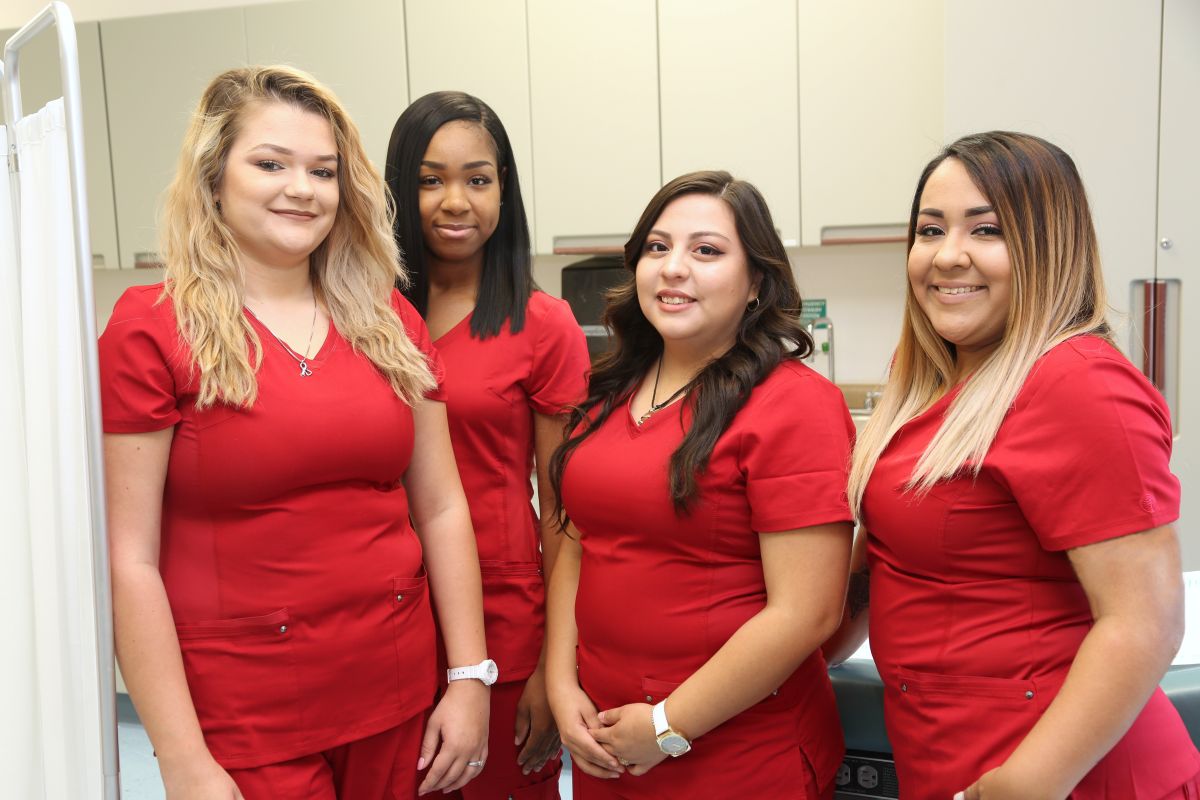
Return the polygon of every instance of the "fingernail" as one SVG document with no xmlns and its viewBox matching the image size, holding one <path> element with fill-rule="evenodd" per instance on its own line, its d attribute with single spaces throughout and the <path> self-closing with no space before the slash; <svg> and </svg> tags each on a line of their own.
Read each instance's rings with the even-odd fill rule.
<svg viewBox="0 0 1200 800">
<path fill-rule="evenodd" d="M 419 771 L 425 768 L 425 760 L 423 756 L 418 759 L 417 767 Z"/>
<path fill-rule="evenodd" d="M 965 792 L 961 791 L 955 794 L 953 800 L 965 800 Z"/>
</svg>

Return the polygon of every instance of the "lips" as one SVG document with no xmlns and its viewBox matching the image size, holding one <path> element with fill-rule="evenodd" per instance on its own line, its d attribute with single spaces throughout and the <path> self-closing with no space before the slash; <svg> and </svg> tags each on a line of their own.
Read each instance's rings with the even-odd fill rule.
<svg viewBox="0 0 1200 800">
<path fill-rule="evenodd" d="M 314 219 L 317 215 L 312 212 L 289 209 L 272 209 L 272 212 L 281 216 L 302 220 Z"/>
<path fill-rule="evenodd" d="M 983 286 L 955 286 L 955 287 L 935 285 L 933 288 L 938 293 L 944 295 L 951 296 L 966 295 L 982 291 L 986 288 Z"/>
<path fill-rule="evenodd" d="M 438 235 L 444 238 L 451 239 L 460 239 L 469 238 L 475 229 L 475 226 L 466 224 L 435 224 L 434 228 Z"/>
</svg>

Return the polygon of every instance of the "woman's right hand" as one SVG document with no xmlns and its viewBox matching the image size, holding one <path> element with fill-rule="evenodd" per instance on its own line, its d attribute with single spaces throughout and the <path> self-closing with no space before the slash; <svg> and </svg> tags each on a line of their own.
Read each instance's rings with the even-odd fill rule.
<svg viewBox="0 0 1200 800">
<path fill-rule="evenodd" d="M 166 793 L 167 800 L 244 800 L 243 795 L 227 772 L 210 756 L 176 763 L 161 759 L 159 764 Z"/>
<path fill-rule="evenodd" d="M 563 746 L 570 752 L 572 764 L 593 777 L 611 779 L 617 778 L 625 771 L 616 758 L 607 752 L 592 736 L 588 728 L 602 728 L 596 706 L 581 688 L 577 684 L 552 691 L 550 696 L 551 708 L 557 723 Z"/>
</svg>

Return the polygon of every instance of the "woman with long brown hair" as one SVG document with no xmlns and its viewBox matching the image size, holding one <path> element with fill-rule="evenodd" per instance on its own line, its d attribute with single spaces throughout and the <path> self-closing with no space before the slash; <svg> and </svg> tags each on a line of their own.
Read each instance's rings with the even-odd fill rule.
<svg viewBox="0 0 1200 800">
<path fill-rule="evenodd" d="M 869 617 L 872 652 L 885 685 L 885 716 L 903 796 L 915 800 L 1052 798 L 1154 800 L 1197 796 L 1200 759 L 1172 705 L 1157 687 L 1183 635 L 1182 597 L 1178 543 L 1171 523 L 1179 516 L 1179 484 L 1168 468 L 1173 433 L 1163 397 L 1112 344 L 1096 239 L 1082 182 L 1070 156 L 1043 139 L 1019 133 L 993 132 L 961 137 L 927 165 L 916 187 L 909 224 L 908 289 L 902 333 L 882 400 L 857 443 L 848 494 L 865 530 L 855 547 L 858 582 L 869 572 L 869 615 L 855 591 L 842 634 L 826 649 L 840 658 L 859 641 Z"/>
<path fill-rule="evenodd" d="M 817 645 L 838 625 L 851 538 L 844 492 L 853 427 L 838 388 L 799 362 L 813 346 L 799 319 L 800 300 L 789 262 L 762 197 L 752 185 L 719 171 L 681 175 L 653 197 L 624 249 L 629 279 L 611 294 L 606 319 L 616 339 L 616 349 L 594 367 L 587 398 L 571 418 L 569 439 L 556 451 L 551 473 L 570 525 L 550 584 L 548 663 L 551 702 L 564 743 L 573 756 L 576 798 L 653 798 L 716 797 L 829 798 L 844 748 L 831 686 Z"/>
<path fill-rule="evenodd" d="M 117 654 L 123 675 L 155 749 L 169 800 L 273 800 L 280 798 L 379 800 L 461 787 L 486 761 L 488 690 L 481 680 L 456 681 L 430 714 L 436 686 L 432 598 L 442 621 L 449 663 L 463 668 L 485 662 L 479 571 L 471 525 L 448 440 L 440 364 L 422 320 L 393 286 L 404 279 L 382 180 L 367 160 L 356 128 L 331 93 L 308 75 L 286 67 L 250 67 L 225 71 L 210 83 L 193 115 L 163 213 L 165 283 L 129 289 L 118 302 L 100 344 L 108 506 Z"/>
</svg>

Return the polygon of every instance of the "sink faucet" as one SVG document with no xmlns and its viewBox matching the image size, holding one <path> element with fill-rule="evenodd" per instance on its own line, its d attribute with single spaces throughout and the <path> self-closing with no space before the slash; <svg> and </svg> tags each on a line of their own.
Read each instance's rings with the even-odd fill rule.
<svg viewBox="0 0 1200 800">
<path fill-rule="evenodd" d="M 821 350 L 828 358 L 828 373 L 827 377 L 831 382 L 835 382 L 834 353 L 834 325 L 830 318 L 823 316 L 809 320 L 806 325 L 807 331 L 814 339 L 815 346 L 815 332 L 818 326 L 824 326 L 827 330 L 827 338 Z M 816 352 L 814 350 L 814 359 Z"/>
</svg>

